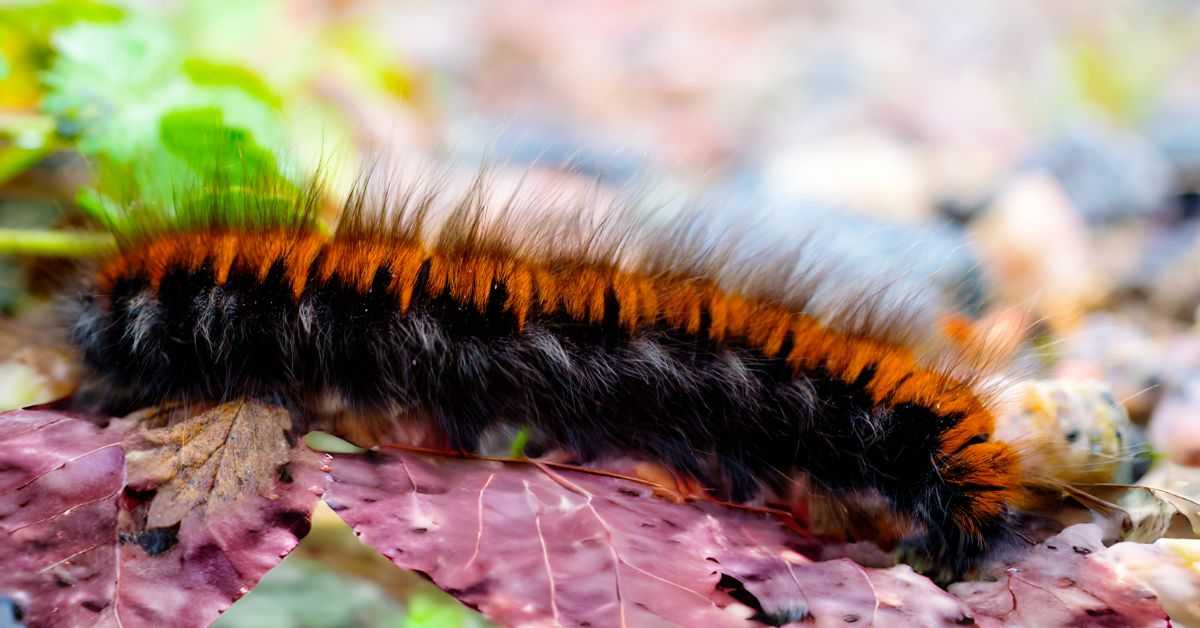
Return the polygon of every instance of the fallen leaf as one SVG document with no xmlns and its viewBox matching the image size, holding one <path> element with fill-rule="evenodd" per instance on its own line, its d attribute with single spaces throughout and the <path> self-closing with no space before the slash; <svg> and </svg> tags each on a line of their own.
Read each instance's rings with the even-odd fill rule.
<svg viewBox="0 0 1200 628">
<path fill-rule="evenodd" d="M 1171 625 L 1169 617 L 1158 603 L 1156 594 L 1140 582 L 1124 576 L 1102 558 L 1108 552 L 1102 544 L 1102 527 L 1092 524 L 1080 524 L 1069 528 L 1024 553 L 1012 564 L 998 566 L 995 580 L 964 582 L 951 585 L 949 591 L 963 600 L 973 609 L 976 622 L 983 628 L 1005 626 L 1099 626 L 1166 627 Z"/>
<path fill-rule="evenodd" d="M 532 461 L 481 460 L 407 451 L 396 447 L 337 457 L 315 453 L 297 440 L 279 465 L 274 443 L 288 443 L 283 411 L 247 403 L 148 428 L 141 422 L 121 420 L 102 428 L 86 417 L 43 411 L 0 414 L 0 602 L 18 608 L 28 625 L 203 626 L 212 621 L 284 557 L 309 530 L 311 509 L 320 494 L 363 540 L 398 565 L 421 572 L 446 591 L 499 623 L 516 626 L 795 625 L 1167 626 L 1168 620 L 1155 595 L 1102 545 L 1097 525 L 1074 526 L 997 569 L 995 581 L 958 583 L 945 592 L 904 565 L 875 569 L 841 556 L 852 554 L 800 533 L 773 512 L 703 500 L 671 501 L 657 497 L 653 483 L 619 474 Z M 142 461 L 127 465 L 123 448 L 132 446 Z M 160 491 L 174 483 L 165 505 L 155 510 Z M 234 458 L 255 457 L 266 446 L 264 463 Z M 214 456 L 222 463 L 206 475 Z"/>
<path fill-rule="evenodd" d="M 1161 539 L 1152 544 L 1136 543 L 1118 543 L 1098 554 L 1096 558 L 1111 566 L 1114 572 L 1123 577 L 1132 577 L 1155 591 L 1163 608 L 1168 612 L 1176 626 L 1200 626 L 1200 539 Z"/>
<path fill-rule="evenodd" d="M 110 614 L 118 573 L 115 558 L 118 501 L 125 479 L 121 442 L 123 426 L 101 429 L 89 421 L 43 411 L 16 411 L 0 415 L 0 535 L 0 596 L 9 597 L 30 625 L 89 625 Z"/>
<path fill-rule="evenodd" d="M 1200 535 L 1200 469 L 1181 465 L 1168 461 L 1164 461 L 1138 480 L 1138 485 L 1155 498 L 1167 504 L 1187 521 L 1193 535 Z"/>
<path fill-rule="evenodd" d="M 308 533 L 310 513 L 322 490 L 324 457 L 302 446 L 290 448 L 281 473 L 274 473 L 266 491 L 261 477 L 234 472 L 212 478 L 213 493 L 221 495 L 220 516 L 208 517 L 207 508 L 193 508 L 170 526 L 154 527 L 148 516 L 156 496 L 144 485 L 131 485 L 123 447 L 148 440 L 137 422 L 116 420 L 104 429 L 86 417 L 46 411 L 18 411 L 0 414 L 0 603 L 6 598 L 20 610 L 26 626 L 206 626 L 249 589 Z M 226 454 L 249 455 L 258 437 L 238 442 L 225 438 Z M 233 497 L 235 485 L 247 493 Z"/>
<path fill-rule="evenodd" d="M 1200 470 L 1164 460 L 1139 480 L 1137 485 L 1107 483 L 1082 485 L 1090 491 L 1106 491 L 1116 495 L 1111 502 L 1078 489 L 1071 489 L 1092 511 L 1093 521 L 1099 516 L 1113 532 L 1106 538 L 1144 543 L 1149 543 L 1165 536 L 1194 535 L 1200 534 L 1200 499 L 1196 498 L 1200 490 Z"/>
<path fill-rule="evenodd" d="M 156 491 L 147 515 L 147 527 L 157 528 L 175 525 L 202 503 L 205 507 L 205 516 L 210 519 L 217 517 L 233 501 L 254 494 L 272 498 L 279 468 L 289 460 L 288 431 L 291 427 L 291 417 L 286 409 L 254 401 L 238 401 L 223 404 L 194 415 L 187 415 L 161 428 L 140 430 L 132 434 L 126 446 L 131 486 Z"/>
<path fill-rule="evenodd" d="M 334 456 L 325 501 L 368 543 L 400 566 L 426 573 L 437 585 L 500 624 L 519 626 L 583 625 L 600 626 L 680 625 L 685 626 L 742 626 L 807 621 L 822 625 L 949 625 L 969 619 L 969 607 L 905 566 L 882 569 L 866 568 L 846 559 L 815 563 L 801 551 L 814 540 L 798 536 L 771 515 L 701 501 L 674 503 L 654 496 L 654 488 L 628 479 L 536 464 L 454 459 L 389 449 L 356 456 Z"/>
</svg>

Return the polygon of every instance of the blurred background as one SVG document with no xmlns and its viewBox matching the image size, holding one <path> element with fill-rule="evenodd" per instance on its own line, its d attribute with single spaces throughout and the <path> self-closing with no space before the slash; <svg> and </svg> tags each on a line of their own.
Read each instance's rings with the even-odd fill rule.
<svg viewBox="0 0 1200 628">
<path fill-rule="evenodd" d="M 962 309 L 971 322 L 1007 328 L 1037 347 L 1028 369 L 1054 381 L 1101 379 L 1108 387 L 1031 392 L 1026 414 L 1047 416 L 1083 454 L 1109 451 L 1113 420 L 1136 435 L 1173 489 L 1200 495 L 1200 339 L 1195 328 L 1200 296 L 1200 4 L 1186 0 L 996 0 L 961 3 L 869 0 L 454 1 L 192 1 L 161 2 L 0 2 L 0 229 L 53 229 L 84 234 L 128 198 L 167 202 L 174 185 L 206 177 L 194 157 L 214 131 L 236 134 L 239 159 L 269 173 L 293 176 L 333 161 L 335 190 L 363 164 L 379 160 L 447 164 L 469 173 L 485 161 L 549 187 L 649 188 L 654 199 L 703 199 L 716 223 L 773 235 L 820 231 L 820 253 L 850 268 L 849 281 L 888 276 L 899 294 L 914 290 Z M 314 535 L 218 623 L 224 626 L 477 626 L 484 622 L 416 576 L 398 571 L 357 541 L 331 513 L 320 512 Z M 85 239 L 43 244 L 3 231 L 0 261 L 0 310 L 17 319 L 57 287 L 56 258 L 84 255 Z M 28 350 L 29 338 L 0 332 L 0 390 L 8 407 L 39 401 L 71 374 L 62 357 Z M 1091 401 L 1120 412 L 1089 412 Z"/>
</svg>

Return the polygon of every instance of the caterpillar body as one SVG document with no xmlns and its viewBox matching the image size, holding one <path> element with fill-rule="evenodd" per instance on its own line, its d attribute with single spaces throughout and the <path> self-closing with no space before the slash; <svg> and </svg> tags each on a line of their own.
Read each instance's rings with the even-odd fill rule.
<svg viewBox="0 0 1200 628">
<path fill-rule="evenodd" d="M 410 193 L 373 202 L 364 185 L 352 195 L 333 234 L 323 233 L 312 220 L 313 192 L 297 193 L 289 220 L 253 220 L 247 211 L 210 210 L 208 219 L 123 236 L 119 253 L 103 263 L 75 302 L 71 332 L 99 389 L 112 405 L 148 405 L 169 400 L 222 400 L 250 395 L 305 409 L 316 395 L 335 395 L 354 409 L 426 415 L 454 449 L 474 450 L 485 432 L 502 424 L 529 425 L 549 444 L 585 460 L 631 454 L 661 462 L 735 500 L 749 499 L 764 486 L 783 487 L 800 473 L 830 495 L 877 494 L 912 525 L 927 552 L 941 565 L 962 569 L 1006 536 L 1020 493 L 1020 458 L 1014 446 L 993 439 L 994 411 L 968 360 L 949 353 L 931 356 L 912 342 L 900 317 L 876 311 L 869 297 L 843 308 L 843 325 L 818 311 L 811 297 L 822 275 L 778 263 L 730 271 L 719 249 L 697 245 L 691 221 L 663 228 L 562 218 L 489 218 L 484 195 L 473 189 L 430 234 L 430 209 L 437 195 Z"/>
</svg>

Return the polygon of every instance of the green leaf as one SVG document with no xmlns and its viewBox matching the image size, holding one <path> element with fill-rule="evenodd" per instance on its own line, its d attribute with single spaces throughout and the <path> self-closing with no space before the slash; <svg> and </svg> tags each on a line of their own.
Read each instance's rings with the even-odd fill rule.
<svg viewBox="0 0 1200 628">
<path fill-rule="evenodd" d="M 188 84 L 178 72 L 179 52 L 167 33 L 142 20 L 109 25 L 81 24 L 59 31 L 53 38 L 56 58 L 42 78 L 48 90 L 42 104 L 45 111 L 59 118 L 61 126 L 75 133 L 81 152 L 125 163 L 149 155 L 156 141 L 157 121 L 162 112 L 188 97 Z"/>
<path fill-rule="evenodd" d="M 246 130 L 227 125 L 221 110 L 214 106 L 175 109 L 166 113 L 160 120 L 160 141 L 166 149 L 199 174 L 234 185 L 243 185 L 280 176 L 275 156 L 258 144 Z"/>
<path fill-rule="evenodd" d="M 281 101 L 252 70 L 184 55 L 183 42 L 162 23 L 139 17 L 112 24 L 80 24 L 56 33 L 53 41 L 58 55 L 44 79 L 49 91 L 42 104 L 58 121 L 58 127 L 76 135 L 78 149 L 92 158 L 96 173 L 96 190 L 80 198 L 87 210 L 117 232 L 141 231 L 173 225 L 209 225 L 217 223 L 294 224 L 312 209 L 310 191 L 294 183 L 279 166 L 277 151 L 283 144 L 284 130 L 277 109 Z"/>
<path fill-rule="evenodd" d="M 13 2 L 0 5 L 0 22 L 33 39 L 45 42 L 55 30 L 67 25 L 81 21 L 108 22 L 119 20 L 123 17 L 124 11 L 118 7 L 107 3 L 88 0 L 52 0 L 54 1 Z"/>
<path fill-rule="evenodd" d="M 200 86 L 219 87 L 229 87 L 239 89 L 275 110 L 281 109 L 283 103 L 282 98 L 256 73 L 246 67 L 225 63 L 220 63 L 198 58 L 192 58 L 184 61 L 183 70 L 193 83 Z"/>
<path fill-rule="evenodd" d="M 303 438 L 306 446 L 315 451 L 326 453 L 347 454 L 361 454 L 368 451 L 329 433 L 321 431 L 313 431 L 306 434 Z"/>
</svg>

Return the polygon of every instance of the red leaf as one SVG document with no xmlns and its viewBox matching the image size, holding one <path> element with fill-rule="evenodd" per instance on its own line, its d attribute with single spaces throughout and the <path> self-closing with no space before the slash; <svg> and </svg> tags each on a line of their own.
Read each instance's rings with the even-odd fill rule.
<svg viewBox="0 0 1200 628">
<path fill-rule="evenodd" d="M 792 548 L 803 541 L 769 516 L 707 503 L 675 504 L 653 497 L 650 488 L 627 480 L 531 465 L 453 459 L 391 451 L 385 454 L 335 457 L 325 499 L 363 539 L 401 566 L 425 572 L 438 585 L 499 623 L 510 625 L 635 626 L 673 624 L 689 626 L 743 626 L 756 624 L 747 618 L 751 612 L 717 589 L 720 582 L 742 588 L 775 620 L 864 625 L 937 625 L 962 621 L 970 612 L 961 602 L 903 566 L 884 570 L 861 567 L 847 559 L 813 563 Z"/>
<path fill-rule="evenodd" d="M 0 595 L 10 597 L 22 609 L 27 625 L 205 626 L 251 587 L 306 534 L 311 510 L 320 493 L 322 457 L 301 446 L 290 451 L 290 481 L 278 481 L 270 497 L 254 493 L 221 511 L 221 517 L 205 518 L 205 508 L 192 509 L 176 527 L 145 528 L 148 493 L 127 489 L 123 440 L 128 441 L 135 426 L 120 421 L 103 430 L 81 417 L 45 411 L 20 411 L 0 415 Z"/>
</svg>

